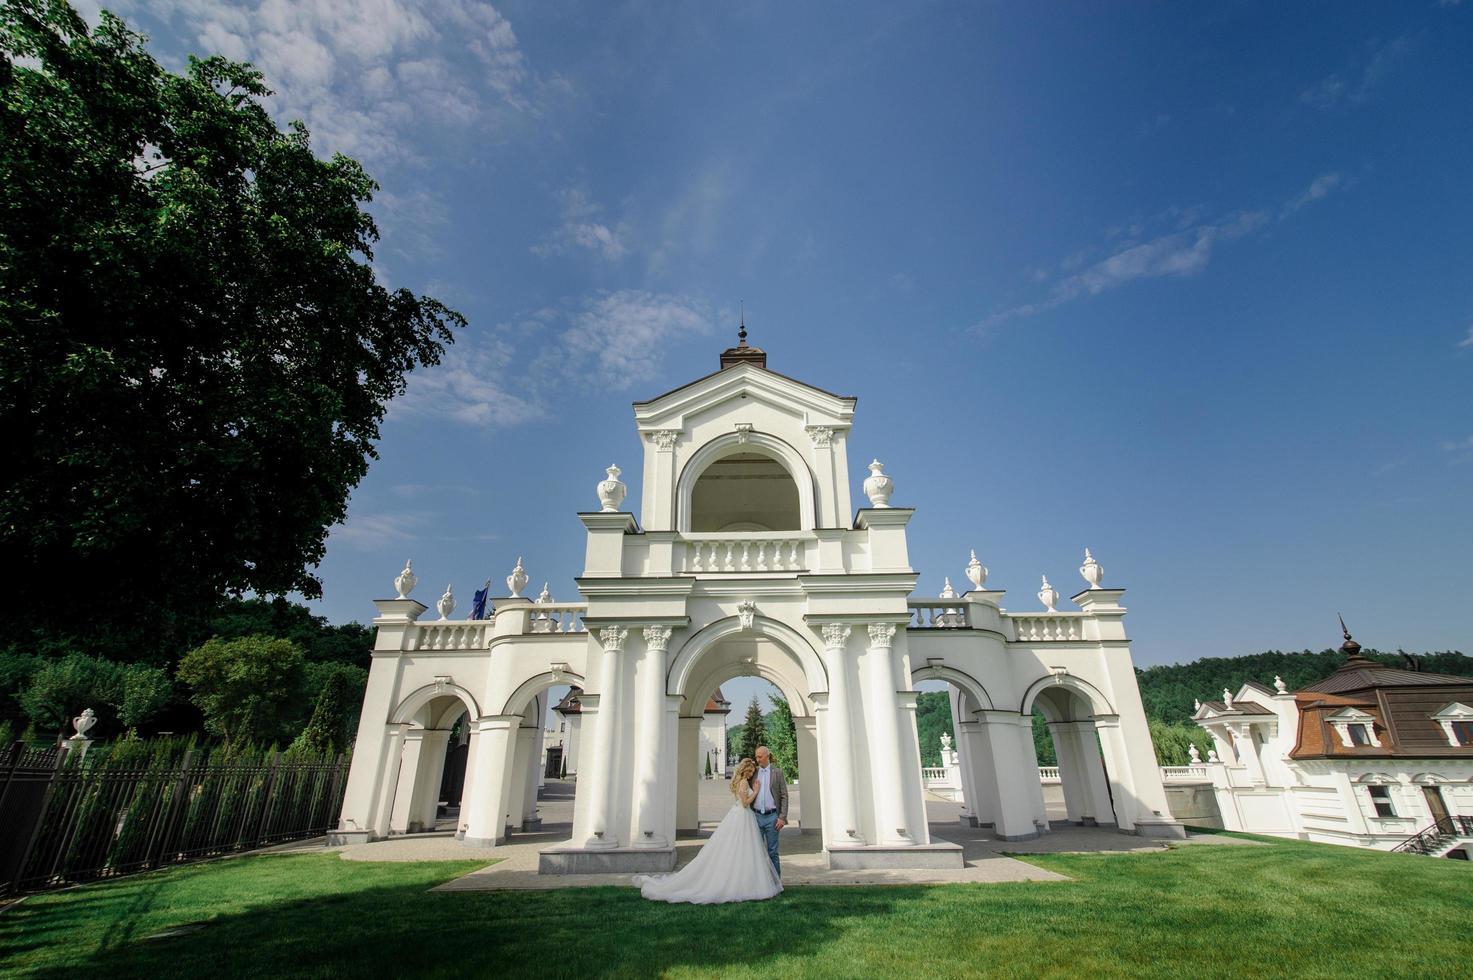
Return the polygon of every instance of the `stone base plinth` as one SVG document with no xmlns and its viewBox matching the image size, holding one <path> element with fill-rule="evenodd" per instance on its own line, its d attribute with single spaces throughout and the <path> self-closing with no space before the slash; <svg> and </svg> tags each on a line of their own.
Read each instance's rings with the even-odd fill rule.
<svg viewBox="0 0 1473 980">
<path fill-rule="evenodd" d="M 369 830 L 332 830 L 327 833 L 327 846 L 342 846 L 352 844 L 368 843 L 376 839 Z"/>
<path fill-rule="evenodd" d="M 1164 818 L 1149 818 L 1136 821 L 1134 833 L 1138 836 L 1157 839 L 1170 839 L 1183 840 L 1187 837 L 1185 826 L 1178 821 Z"/>
<path fill-rule="evenodd" d="M 549 875 L 578 874 L 659 873 L 672 872 L 676 862 L 676 852 L 673 847 L 659 848 L 605 848 L 551 847 L 539 852 L 538 873 Z"/>
<path fill-rule="evenodd" d="M 965 867 L 962 846 L 950 842 L 940 841 L 928 844 L 896 846 L 880 845 L 849 847 L 833 847 L 826 849 L 829 869 L 836 870 L 891 869 L 959 869 Z"/>
</svg>

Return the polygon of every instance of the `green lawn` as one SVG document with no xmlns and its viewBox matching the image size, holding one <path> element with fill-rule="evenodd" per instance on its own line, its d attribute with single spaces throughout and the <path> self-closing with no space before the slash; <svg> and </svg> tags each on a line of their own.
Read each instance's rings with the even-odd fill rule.
<svg viewBox="0 0 1473 980">
<path fill-rule="evenodd" d="M 1260 847 L 1190 846 L 1164 853 L 1036 856 L 1027 860 L 1075 879 L 1069 882 L 850 888 L 796 888 L 769 902 L 719 907 L 665 906 L 644 902 L 633 889 L 607 888 L 511 893 L 428 893 L 426 888 L 481 865 L 477 862 L 378 864 L 344 862 L 331 855 L 260 856 L 199 865 L 29 899 L 0 916 L 0 973 L 10 976 L 345 976 L 627 975 L 790 977 L 835 976 L 1203 976 L 1466 977 L 1473 971 L 1473 870 L 1466 863 L 1289 842 Z M 200 921 L 205 927 L 164 939 L 145 938 L 169 927 Z"/>
</svg>

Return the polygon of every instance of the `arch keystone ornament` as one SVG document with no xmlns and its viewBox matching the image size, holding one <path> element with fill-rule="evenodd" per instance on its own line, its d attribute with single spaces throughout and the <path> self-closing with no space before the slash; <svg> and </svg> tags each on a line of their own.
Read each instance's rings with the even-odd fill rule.
<svg viewBox="0 0 1473 980">
<path fill-rule="evenodd" d="M 335 842 L 370 840 L 432 824 L 451 730 L 464 733 L 460 821 L 466 845 L 494 847 L 537 825 L 564 828 L 538 855 L 541 873 L 661 872 L 673 868 L 677 834 L 717 815 L 700 811 L 700 780 L 729 762 L 705 727 L 716 690 L 735 677 L 763 677 L 778 687 L 791 705 L 800 778 L 791 788 L 794 827 L 818 841 L 831 868 L 963 867 L 960 848 L 931 836 L 916 716 L 916 688 L 924 681 L 946 685 L 955 723 L 947 758 L 963 819 L 1015 838 L 1049 831 L 1029 717 L 1035 703 L 1049 721 L 1070 819 L 1141 832 L 1168 809 L 1134 678 L 1120 589 L 1104 587 L 1100 564 L 1086 553 L 1077 610 L 1059 612 L 1057 591 L 1041 578 L 1044 611 L 1008 612 L 974 549 L 963 567 L 965 595 L 938 569 L 913 568 L 907 532 L 914 508 L 893 505 L 894 480 L 879 461 L 847 458 L 857 401 L 768 369 L 767 354 L 739 337 L 710 373 L 633 404 L 640 452 L 628 487 L 614 464 L 594 487 L 598 506 L 580 510 L 583 562 L 573 579 L 529 593 L 531 575 L 519 555 L 494 609 L 484 588 L 460 610 L 451 587 L 427 603 L 408 598 L 418 579 L 447 581 L 434 556 L 403 562 L 390 599 L 376 599 L 374 649 Z M 537 799 L 537 781 L 566 764 L 573 800 Z M 560 725 L 543 734 L 550 689 L 572 687 L 556 708 Z M 991 518 L 983 506 L 969 524 L 984 541 Z M 916 593 L 916 583 L 939 580 L 941 592 Z M 1198 714 L 1217 717 L 1216 700 Z"/>
</svg>

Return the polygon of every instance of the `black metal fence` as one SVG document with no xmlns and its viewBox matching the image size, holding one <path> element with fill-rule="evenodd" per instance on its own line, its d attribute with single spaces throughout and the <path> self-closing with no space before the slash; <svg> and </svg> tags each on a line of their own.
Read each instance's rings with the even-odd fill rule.
<svg viewBox="0 0 1473 980">
<path fill-rule="evenodd" d="M 0 895 L 62 886 L 90 880 L 130 874 L 170 865 L 324 834 L 337 823 L 349 767 L 345 757 L 306 759 L 276 752 L 247 752 L 232 758 L 212 758 L 209 749 L 181 745 L 149 747 L 144 743 L 114 751 L 68 752 L 58 749 L 31 749 L 18 742 L 11 747 L 0 774 Z"/>
</svg>

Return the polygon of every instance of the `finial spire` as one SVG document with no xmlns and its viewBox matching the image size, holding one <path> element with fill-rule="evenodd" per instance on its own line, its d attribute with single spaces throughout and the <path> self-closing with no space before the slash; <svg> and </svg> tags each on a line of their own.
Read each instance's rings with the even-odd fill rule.
<svg viewBox="0 0 1473 980">
<path fill-rule="evenodd" d="M 1351 639 L 1351 635 L 1349 632 L 1343 619 L 1343 614 L 1336 614 L 1342 628 L 1343 637 L 1347 641 Z"/>
<path fill-rule="evenodd" d="M 747 347 L 746 341 L 747 333 L 745 328 L 744 311 L 744 301 L 739 300 L 740 317 L 739 320 L 739 347 Z"/>
</svg>

